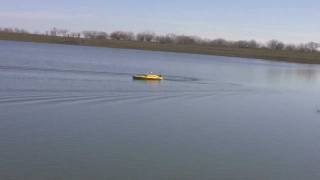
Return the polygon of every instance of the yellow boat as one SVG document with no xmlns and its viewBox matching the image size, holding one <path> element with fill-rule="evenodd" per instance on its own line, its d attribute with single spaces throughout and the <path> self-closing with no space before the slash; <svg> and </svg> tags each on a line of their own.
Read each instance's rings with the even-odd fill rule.
<svg viewBox="0 0 320 180">
<path fill-rule="evenodd" d="M 134 74 L 133 79 L 138 80 L 163 80 L 163 79 L 162 75 L 150 74 L 137 74 L 139 75 L 135 75 Z"/>
</svg>

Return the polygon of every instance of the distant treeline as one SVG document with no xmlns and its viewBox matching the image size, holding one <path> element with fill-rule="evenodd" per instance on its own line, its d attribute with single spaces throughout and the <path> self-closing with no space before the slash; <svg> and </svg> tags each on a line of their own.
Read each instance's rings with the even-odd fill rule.
<svg viewBox="0 0 320 180">
<path fill-rule="evenodd" d="M 31 33 L 26 30 L 18 28 L 0 28 L 0 32 L 11 33 L 34 34 L 50 36 L 69 37 L 75 38 L 94 39 L 104 39 L 124 41 L 151 42 L 165 44 L 173 44 L 196 45 L 218 47 L 238 48 L 257 49 L 282 50 L 286 51 L 317 52 L 320 47 L 320 43 L 313 42 L 297 44 L 287 44 L 278 40 L 271 40 L 266 43 L 260 43 L 254 40 L 249 40 L 231 41 L 220 38 L 216 39 L 204 39 L 197 36 L 178 35 L 173 33 L 164 35 L 158 35 L 153 32 L 144 32 L 136 33 L 124 31 L 116 31 L 109 33 L 101 31 L 93 31 L 71 32 L 65 29 L 52 28 L 52 29 L 43 33 L 37 32 Z"/>
</svg>

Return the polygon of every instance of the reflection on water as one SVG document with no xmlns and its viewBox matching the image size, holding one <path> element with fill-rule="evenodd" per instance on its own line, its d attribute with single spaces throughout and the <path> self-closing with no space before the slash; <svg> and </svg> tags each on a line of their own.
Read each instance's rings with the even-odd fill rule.
<svg viewBox="0 0 320 180">
<path fill-rule="evenodd" d="M 137 83 L 141 83 L 152 86 L 159 86 L 159 84 L 163 81 L 155 80 L 137 80 L 133 79 L 133 82 Z"/>
<path fill-rule="evenodd" d="M 268 69 L 268 75 L 270 78 L 271 79 L 279 80 L 280 79 L 290 79 L 306 81 L 315 81 L 319 80 L 320 74 L 319 70 L 318 68 L 310 67 L 306 67 L 308 66 L 299 68 L 288 69 L 284 69 L 272 68 Z"/>
<path fill-rule="evenodd" d="M 320 90 L 319 66 L 311 66 L 210 56 L 116 49 L 40 44 L 0 41 L 0 179 L 14 179 L 35 180 L 52 179 L 71 180 L 104 179 L 160 179 L 209 179 L 284 180 L 301 179 L 316 180 L 320 178 L 318 171 L 320 164 L 319 149 L 320 125 L 318 109 L 320 104 L 317 98 Z M 166 78 L 162 81 L 137 81 L 132 79 L 132 75 L 143 72 L 160 72 Z"/>
</svg>

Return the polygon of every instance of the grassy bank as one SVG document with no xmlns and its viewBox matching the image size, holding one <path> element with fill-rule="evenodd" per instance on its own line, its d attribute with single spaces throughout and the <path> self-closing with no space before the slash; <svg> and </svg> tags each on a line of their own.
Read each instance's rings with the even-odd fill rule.
<svg viewBox="0 0 320 180">
<path fill-rule="evenodd" d="M 177 52 L 199 54 L 213 55 L 235 57 L 239 57 L 252 58 L 272 60 L 298 63 L 313 64 L 320 64 L 320 52 L 305 52 L 289 51 L 279 50 L 261 49 L 239 48 L 219 47 L 196 45 L 167 44 L 163 44 L 151 42 L 125 41 L 121 41 L 101 39 L 88 39 L 65 37 L 60 37 L 40 35 L 25 34 L 5 33 L 0 33 L 0 40 L 21 41 L 31 42 L 46 43 L 67 44 L 89 46 L 105 47 L 114 48 L 120 48 L 135 49 L 156 51 Z"/>
</svg>

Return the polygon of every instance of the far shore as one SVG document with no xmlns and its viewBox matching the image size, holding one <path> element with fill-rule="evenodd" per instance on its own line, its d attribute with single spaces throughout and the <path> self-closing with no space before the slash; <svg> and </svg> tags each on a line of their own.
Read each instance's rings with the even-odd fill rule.
<svg viewBox="0 0 320 180">
<path fill-rule="evenodd" d="M 301 52 L 285 50 L 273 50 L 261 48 L 257 49 L 253 48 L 239 48 L 223 47 L 219 47 L 200 45 L 169 44 L 164 43 L 150 42 L 126 41 L 117 40 L 101 39 L 90 39 L 69 37 L 51 36 L 30 34 L 8 33 L 0 32 L 0 40 L 19 41 L 31 42 L 44 43 L 67 44 L 74 45 L 91 46 L 100 47 L 115 48 L 134 49 L 154 51 L 175 52 L 180 53 L 184 53 L 201 54 L 222 56 L 233 57 L 239 57 L 257 59 L 261 59 L 277 61 L 297 63 L 310 64 L 320 64 L 320 52 Z"/>
</svg>

